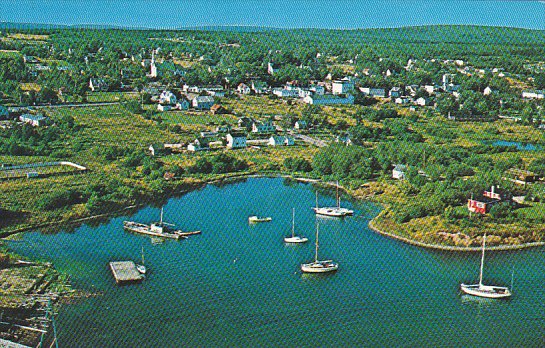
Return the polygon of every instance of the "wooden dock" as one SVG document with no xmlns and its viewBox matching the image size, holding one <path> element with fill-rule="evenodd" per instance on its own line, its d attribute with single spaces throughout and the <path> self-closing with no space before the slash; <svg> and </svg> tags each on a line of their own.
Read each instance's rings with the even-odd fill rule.
<svg viewBox="0 0 545 348">
<path fill-rule="evenodd" d="M 115 261 L 109 263 L 110 268 L 114 276 L 115 280 L 117 284 L 136 282 L 143 280 L 145 278 L 138 270 L 135 263 L 132 261 Z"/>
</svg>

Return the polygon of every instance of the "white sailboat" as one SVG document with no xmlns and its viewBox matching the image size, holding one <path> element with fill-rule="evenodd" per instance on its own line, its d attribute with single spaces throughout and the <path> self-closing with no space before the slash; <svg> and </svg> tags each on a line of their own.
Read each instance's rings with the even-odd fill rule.
<svg viewBox="0 0 545 348">
<path fill-rule="evenodd" d="M 339 192 L 339 186 L 337 181 L 336 190 L 337 188 L 336 198 L 337 202 L 337 206 L 333 207 L 319 207 L 318 200 L 318 194 L 316 191 L 316 207 L 312 208 L 315 212 L 318 215 L 334 217 L 342 217 L 350 215 L 353 215 L 354 211 L 346 208 L 342 208 L 341 206 Z"/>
<path fill-rule="evenodd" d="M 496 299 L 509 297 L 512 295 L 508 287 L 491 286 L 483 284 L 483 272 L 485 252 L 486 238 L 486 233 L 483 238 L 482 256 L 481 259 L 480 272 L 479 283 L 477 284 L 468 285 L 461 283 L 461 290 L 465 293 L 470 295 L 488 298 L 492 298 Z"/>
<path fill-rule="evenodd" d="M 147 272 L 146 268 L 144 264 L 144 248 L 142 245 L 142 253 L 141 251 L 142 262 L 141 264 L 137 264 L 136 267 L 139 273 L 144 274 Z"/>
<path fill-rule="evenodd" d="M 295 213 L 295 209 L 293 207 L 292 216 L 292 231 L 291 236 L 288 236 L 284 237 L 284 242 L 287 243 L 306 243 L 308 240 L 309 239 L 303 236 L 299 236 L 295 235 L 294 226 L 295 226 L 294 217 Z"/>
<path fill-rule="evenodd" d="M 318 258 L 318 253 L 319 243 L 318 239 L 319 231 L 319 227 L 317 223 L 316 228 L 316 240 L 315 257 L 314 262 L 309 263 L 301 265 L 301 269 L 303 273 L 324 273 L 336 271 L 338 270 L 338 264 L 331 260 L 319 261 Z"/>
</svg>

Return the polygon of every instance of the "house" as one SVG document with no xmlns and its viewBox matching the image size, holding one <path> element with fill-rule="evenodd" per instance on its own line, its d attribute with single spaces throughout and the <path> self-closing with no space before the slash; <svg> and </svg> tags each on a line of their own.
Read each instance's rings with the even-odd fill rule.
<svg viewBox="0 0 545 348">
<path fill-rule="evenodd" d="M 199 96 L 195 98 L 194 98 L 192 102 L 192 106 L 196 109 L 201 110 L 210 110 L 211 108 L 214 104 L 214 98 L 210 96 Z"/>
<path fill-rule="evenodd" d="M 304 130 L 308 129 L 308 125 L 307 121 L 303 120 L 299 120 L 295 122 L 294 128 L 298 130 Z"/>
<path fill-rule="evenodd" d="M 393 170 L 392 171 L 392 178 L 400 180 L 402 180 L 406 179 L 406 173 L 407 167 L 406 165 L 398 164 L 396 165 L 395 165 Z"/>
<path fill-rule="evenodd" d="M 229 149 L 246 148 L 246 136 L 242 134 L 236 134 L 230 133 L 226 135 L 227 147 Z"/>
<path fill-rule="evenodd" d="M 403 94 L 403 92 L 400 87 L 392 87 L 394 88 L 390 89 L 389 94 L 390 98 L 397 98 L 402 96 Z"/>
<path fill-rule="evenodd" d="M 250 87 L 243 83 L 240 83 L 237 87 L 237 92 L 244 95 L 247 95 L 251 93 L 251 91 Z"/>
<path fill-rule="evenodd" d="M 189 109 L 191 105 L 189 101 L 188 100 L 184 98 L 180 98 L 178 101 L 177 105 L 176 103 L 176 108 L 179 110 L 187 110 Z"/>
<path fill-rule="evenodd" d="M 207 139 L 200 137 L 202 138 L 198 138 L 192 142 L 187 146 L 187 150 L 193 152 L 202 151 L 206 151 L 210 149 L 209 141 Z"/>
<path fill-rule="evenodd" d="M 203 92 L 204 90 L 209 95 L 214 97 L 223 98 L 225 95 L 225 91 L 223 87 L 224 86 L 217 85 L 215 86 L 208 86 L 203 88 Z"/>
<path fill-rule="evenodd" d="M 324 95 L 325 93 L 325 87 L 321 85 L 312 85 L 309 87 L 309 91 L 316 95 Z"/>
<path fill-rule="evenodd" d="M 353 143 L 349 135 L 344 135 L 342 136 L 338 136 L 335 138 L 335 142 L 337 143 L 341 143 L 347 146 L 349 146 L 353 145 Z"/>
<path fill-rule="evenodd" d="M 38 59 L 36 57 L 27 55 L 24 55 L 23 57 L 24 63 L 31 64 L 38 63 Z"/>
<path fill-rule="evenodd" d="M 332 94 L 337 95 L 342 94 L 346 94 L 353 91 L 354 87 L 354 83 L 352 82 L 347 78 L 343 78 L 342 80 L 336 80 L 332 82 Z"/>
<path fill-rule="evenodd" d="M 31 125 L 36 127 L 49 125 L 48 124 L 50 123 L 50 119 L 46 116 L 40 114 L 36 115 L 28 114 L 24 114 L 19 117 L 20 121 Z"/>
<path fill-rule="evenodd" d="M 4 106 L 0 105 L 0 120 L 10 119 L 9 118 L 9 109 Z"/>
<path fill-rule="evenodd" d="M 266 121 L 262 122 L 253 122 L 252 127 L 252 132 L 255 133 L 272 133 L 276 131 L 276 127 L 274 126 L 272 121 Z"/>
<path fill-rule="evenodd" d="M 408 97 L 403 96 L 396 98 L 394 102 L 396 103 L 394 104 L 400 104 L 402 105 L 410 103 L 412 100 L 413 99 Z"/>
<path fill-rule="evenodd" d="M 483 95 L 490 95 L 498 92 L 492 89 L 492 88 L 488 86 L 489 87 L 486 87 L 483 91 Z"/>
<path fill-rule="evenodd" d="M 354 104 L 354 97 L 351 95 L 347 95 L 346 97 L 342 97 L 338 95 L 325 94 L 323 95 L 309 95 L 303 98 L 303 102 L 313 105 L 340 105 L 338 104 L 346 105 L 350 105 Z"/>
<path fill-rule="evenodd" d="M 253 80 L 251 86 L 251 90 L 254 91 L 255 94 L 263 94 L 267 93 L 268 89 L 268 86 L 266 82 L 258 80 Z"/>
<path fill-rule="evenodd" d="M 536 174 L 530 171 L 518 169 L 516 168 L 512 168 L 505 172 L 503 178 L 504 180 L 508 180 L 517 184 L 525 185 L 531 183 L 535 182 L 537 179 Z"/>
<path fill-rule="evenodd" d="M 405 87 L 405 92 L 410 95 L 413 96 L 415 96 L 419 90 L 420 88 L 420 86 L 418 85 L 409 85 Z"/>
<path fill-rule="evenodd" d="M 268 145 L 271 146 L 293 146 L 294 144 L 294 140 L 292 137 L 276 136 L 271 136 L 268 141 Z"/>
<path fill-rule="evenodd" d="M 166 147 L 165 144 L 151 144 L 148 149 L 152 157 L 153 156 L 166 155 L 170 153 L 171 151 L 171 149 Z"/>
<path fill-rule="evenodd" d="M 229 125 L 219 125 L 221 126 L 217 126 L 215 130 L 217 134 L 218 133 L 229 133 L 231 130 L 231 126 Z"/>
<path fill-rule="evenodd" d="M 252 118 L 246 117 L 242 117 L 238 119 L 237 124 L 239 128 L 244 128 L 248 130 L 252 128 L 254 121 Z"/>
<path fill-rule="evenodd" d="M 526 91 L 523 91 L 522 94 L 522 98 L 535 99 L 544 99 L 545 97 L 545 90 L 530 90 Z"/>
<path fill-rule="evenodd" d="M 360 87 L 360 91 L 365 95 L 371 97 L 385 98 L 386 96 L 386 94 L 385 89 L 380 88 Z"/>
<path fill-rule="evenodd" d="M 431 95 L 435 93 L 435 91 L 439 89 L 439 86 L 435 85 L 426 85 L 422 88 L 430 95 Z"/>
<path fill-rule="evenodd" d="M 89 87 L 92 92 L 97 92 L 102 91 L 100 92 L 108 91 L 109 87 L 109 86 L 105 81 L 104 79 L 92 78 L 91 78 L 89 82 Z"/>
<path fill-rule="evenodd" d="M 299 95 L 299 89 L 293 88 L 273 88 L 272 93 L 277 96 L 283 98 L 294 97 L 298 97 Z"/>
<path fill-rule="evenodd" d="M 275 67 L 274 63 L 270 62 L 269 62 L 267 66 L 267 70 L 268 74 L 272 75 L 279 70 L 277 67 Z"/>
<path fill-rule="evenodd" d="M 417 105 L 422 106 L 426 106 L 430 105 L 430 101 L 429 98 L 421 97 L 414 102 Z"/>
<path fill-rule="evenodd" d="M 468 201 L 468 210 L 471 212 L 481 214 L 485 214 L 489 212 L 491 207 L 496 204 L 502 201 L 511 201 L 513 197 L 505 193 L 497 192 L 495 186 L 492 186 L 490 191 L 484 190 L 482 197 L 476 198 L 471 197 Z"/>
<path fill-rule="evenodd" d="M 170 91 L 166 90 L 164 90 L 159 97 L 159 103 L 165 105 L 175 105 L 177 102 L 177 98 L 175 94 Z"/>
<path fill-rule="evenodd" d="M 162 112 L 171 111 L 173 108 L 173 106 L 169 104 L 158 104 L 157 107 L 158 111 L 164 111 Z"/>
</svg>

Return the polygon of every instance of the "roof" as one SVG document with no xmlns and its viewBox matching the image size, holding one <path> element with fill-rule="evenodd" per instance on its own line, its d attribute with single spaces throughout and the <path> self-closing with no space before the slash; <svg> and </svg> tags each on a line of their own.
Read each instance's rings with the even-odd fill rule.
<svg viewBox="0 0 545 348">
<path fill-rule="evenodd" d="M 23 114 L 22 116 L 21 114 L 21 118 L 23 118 L 35 121 L 39 121 L 46 120 L 47 118 L 47 117 L 40 114 L 38 115 L 27 114 Z"/>
<path fill-rule="evenodd" d="M 230 136 L 234 138 L 246 138 L 246 135 L 245 135 L 241 133 L 228 133 L 227 136 Z"/>
<path fill-rule="evenodd" d="M 407 166 L 403 164 L 397 164 L 395 165 L 393 170 L 400 171 L 405 171 L 407 168 Z"/>
<path fill-rule="evenodd" d="M 196 102 L 201 102 L 205 103 L 210 102 L 214 102 L 214 98 L 210 96 L 199 96 L 194 99 L 198 101 Z"/>
</svg>

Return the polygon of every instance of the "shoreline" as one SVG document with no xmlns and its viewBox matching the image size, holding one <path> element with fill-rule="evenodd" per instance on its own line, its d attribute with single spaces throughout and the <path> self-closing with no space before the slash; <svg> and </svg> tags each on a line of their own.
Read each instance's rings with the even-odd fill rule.
<svg viewBox="0 0 545 348">
<path fill-rule="evenodd" d="M 168 199 L 180 194 L 188 193 L 194 190 L 210 184 L 227 183 L 231 181 L 243 180 L 249 178 L 284 178 L 304 183 L 319 184 L 327 186 L 337 186 L 335 182 L 303 177 L 296 177 L 282 173 L 259 173 L 251 172 L 251 173 L 227 175 L 223 177 L 202 181 L 202 184 L 176 193 L 176 195 L 168 195 Z M 375 220 L 380 217 L 380 213 L 368 222 L 368 226 L 372 231 L 385 237 L 399 241 L 412 246 L 428 249 L 453 252 L 478 252 L 483 249 L 480 247 L 463 247 L 426 243 L 398 235 L 394 233 L 382 231 L 374 225 Z M 60 226 L 67 226 L 98 219 L 111 217 L 126 211 L 144 206 L 141 204 L 134 204 L 115 211 L 77 219 L 59 222 L 60 221 L 39 224 L 22 228 L 12 231 L 8 231 L 4 233 L 0 240 L 19 233 L 23 233 L 33 229 L 48 227 L 57 224 Z M 526 249 L 531 248 L 545 246 L 545 242 L 533 242 L 517 245 L 503 245 L 487 247 L 487 250 L 496 251 L 505 251 Z M 353 198 L 359 200 L 366 200 L 373 201 L 371 198 L 357 197 L 351 193 L 352 192 L 339 184 L 340 189 L 347 193 Z"/>
</svg>

